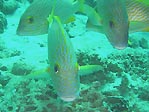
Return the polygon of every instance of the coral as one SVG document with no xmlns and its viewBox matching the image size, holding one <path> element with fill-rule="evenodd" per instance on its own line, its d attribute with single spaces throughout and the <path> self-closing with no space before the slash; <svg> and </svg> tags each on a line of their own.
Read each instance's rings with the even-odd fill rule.
<svg viewBox="0 0 149 112">
<path fill-rule="evenodd" d="M 5 43 L 3 39 L 1 37 L 0 40 L 0 53 L 1 51 L 0 56 L 1 59 L 6 58 L 12 57 L 19 56 L 21 55 L 21 51 L 20 51 L 13 49 L 9 49 L 7 48 Z"/>
<path fill-rule="evenodd" d="M 148 50 L 147 52 L 143 52 L 139 50 L 126 49 L 125 52 L 119 52 L 115 54 L 115 53 L 112 54 L 108 56 L 109 61 L 111 60 L 116 63 L 124 69 L 122 70 L 126 73 L 130 73 L 130 75 L 137 74 L 137 75 L 141 74 L 145 74 L 148 69 L 148 67 L 147 69 L 149 63 L 148 62 L 149 59 L 148 54 Z M 141 68 L 143 69 L 140 69 Z"/>
<path fill-rule="evenodd" d="M 2 11 L 3 5 L 3 0 L 0 0 L 0 11 Z"/>
<path fill-rule="evenodd" d="M 11 73 L 15 75 L 23 75 L 21 76 L 29 74 L 32 70 L 32 67 L 27 65 L 27 64 L 21 61 L 14 63 L 12 69 Z"/>
<path fill-rule="evenodd" d="M 139 96 L 138 97 L 143 100 L 145 101 L 149 101 L 149 93 L 148 95 L 149 92 L 148 87 L 149 89 L 149 85 L 147 85 L 147 86 L 139 88 Z"/>
<path fill-rule="evenodd" d="M 146 36 L 146 38 L 141 36 L 142 37 L 138 38 L 134 35 L 130 35 L 128 43 L 128 46 L 132 48 L 138 48 L 139 47 L 143 49 L 149 49 L 149 42 L 147 38 Z"/>
<path fill-rule="evenodd" d="M 99 64 L 103 66 L 104 70 L 94 74 L 87 76 L 81 78 L 81 86 L 80 97 L 74 101 L 69 103 L 62 101 L 57 97 L 56 93 L 51 84 L 51 80 L 35 79 L 28 79 L 19 81 L 18 79 L 15 78 L 15 82 L 17 80 L 17 83 L 10 94 L 6 94 L 2 91 L 0 91 L 1 99 L 1 105 L 3 105 L 3 108 L 0 108 L 0 110 L 5 111 L 29 111 L 52 112 L 54 111 L 59 112 L 97 112 L 95 111 L 107 112 L 111 111 L 116 112 L 130 112 L 136 110 L 141 110 L 140 107 L 138 109 L 138 104 L 134 103 L 136 98 L 146 101 L 148 101 L 149 96 L 147 95 L 148 91 L 147 89 L 148 87 L 147 79 L 142 78 L 142 75 L 138 74 L 140 71 L 144 74 L 147 70 L 146 71 L 148 65 L 146 63 L 148 59 L 148 53 L 144 52 L 139 52 L 135 50 L 130 49 L 130 52 L 128 48 L 127 54 L 125 50 L 121 52 L 117 51 L 118 53 L 111 54 L 106 58 L 102 58 L 96 54 L 92 54 L 90 55 L 86 52 L 80 52 L 82 51 L 77 52 L 77 57 L 81 65 L 92 64 Z M 29 66 L 24 63 L 17 62 L 14 65 L 13 69 L 16 70 L 16 74 L 26 74 L 28 69 L 23 68 Z M 142 85 L 137 86 L 136 82 L 135 82 L 138 77 L 146 82 L 146 88 Z M 10 79 L 8 84 L 8 82 L 2 81 L 3 83 L 2 85 L 14 85 L 14 80 Z M 119 84 L 113 85 L 116 81 L 117 78 L 122 78 Z M 8 88 L 4 90 L 6 91 L 12 87 L 8 86 Z M 139 70 L 142 66 L 145 70 Z M 134 71 L 134 74 L 131 74 L 131 71 Z M 144 65 L 141 64 L 144 63 Z M 139 94 L 137 95 L 134 94 Z"/>
<path fill-rule="evenodd" d="M 3 88 L 4 87 L 7 85 L 11 78 L 9 76 L 1 75 L 0 76 L 0 84 Z"/>
<path fill-rule="evenodd" d="M 27 0 L 31 3 L 35 0 Z"/>
<path fill-rule="evenodd" d="M 5 0 L 3 1 L 3 5 L 2 12 L 5 14 L 13 14 L 16 10 L 18 8 L 18 4 L 16 0 Z"/>
<path fill-rule="evenodd" d="M 4 41 L 0 38 L 0 49 L 1 53 L 5 48 L 5 44 Z"/>
<path fill-rule="evenodd" d="M 110 97 L 106 97 L 105 100 L 107 104 L 106 105 L 109 110 L 113 112 L 128 112 L 129 110 L 129 102 L 122 97 L 118 96 L 108 96 Z"/>
<path fill-rule="evenodd" d="M 140 42 L 139 40 L 140 46 L 141 47 L 144 49 L 149 49 L 149 45 L 147 39 L 143 38 L 141 38 Z"/>
<path fill-rule="evenodd" d="M 6 58 L 10 57 L 19 56 L 21 55 L 21 52 L 17 50 L 11 50 L 5 49 L 1 52 L 0 57 L 1 58 Z"/>
<path fill-rule="evenodd" d="M 5 28 L 7 27 L 7 20 L 5 16 L 1 11 L 0 13 L 0 33 L 3 33 Z"/>
<path fill-rule="evenodd" d="M 138 48 L 140 45 L 138 40 L 137 40 L 135 36 L 130 35 L 128 42 L 128 46 L 132 48 Z"/>
<path fill-rule="evenodd" d="M 5 66 L 0 66 L 0 70 L 3 71 L 7 71 L 9 69 Z"/>
</svg>

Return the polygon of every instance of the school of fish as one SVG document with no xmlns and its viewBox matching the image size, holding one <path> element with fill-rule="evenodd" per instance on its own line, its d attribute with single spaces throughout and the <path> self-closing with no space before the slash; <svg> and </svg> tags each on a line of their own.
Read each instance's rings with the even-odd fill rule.
<svg viewBox="0 0 149 112">
<path fill-rule="evenodd" d="M 48 54 L 49 66 L 46 71 L 51 78 L 53 83 L 53 86 L 57 93 L 60 98 L 65 101 L 72 101 L 76 99 L 79 95 L 80 89 L 80 75 L 85 75 L 93 73 L 103 69 L 101 65 L 93 65 L 79 66 L 74 50 L 73 46 L 69 37 L 63 26 L 63 24 L 71 22 L 75 20 L 74 13 L 78 12 L 86 14 L 88 17 L 88 27 L 90 27 L 96 31 L 100 32 L 105 34 L 110 42 L 115 48 L 119 49 L 123 49 L 127 47 L 129 34 L 130 32 L 143 31 L 149 31 L 149 3 L 146 1 L 142 2 L 141 0 L 108 0 L 108 3 L 104 0 L 94 0 L 95 7 L 92 7 L 83 0 L 35 0 L 26 10 L 21 17 L 17 30 L 17 35 L 22 36 L 34 36 L 48 33 Z"/>
</svg>

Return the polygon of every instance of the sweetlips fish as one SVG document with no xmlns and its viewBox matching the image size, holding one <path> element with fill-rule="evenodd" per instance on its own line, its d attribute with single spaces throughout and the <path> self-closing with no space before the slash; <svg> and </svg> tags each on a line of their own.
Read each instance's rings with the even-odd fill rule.
<svg viewBox="0 0 149 112">
<path fill-rule="evenodd" d="M 54 16 L 50 15 L 49 17 L 49 21 L 48 38 L 48 52 L 49 66 L 50 70 L 49 73 L 53 82 L 53 86 L 57 92 L 58 95 L 62 100 L 67 101 L 72 101 L 78 97 L 79 96 L 80 88 L 80 80 L 79 75 L 84 75 L 92 73 L 103 69 L 100 65 L 92 65 L 80 66 L 78 65 L 76 56 L 74 50 L 73 46 L 70 39 L 68 35 L 64 29 L 61 22 L 60 18 L 58 16 Z"/>
<path fill-rule="evenodd" d="M 129 33 L 141 31 L 149 31 L 149 2 L 145 0 L 110 0 L 107 2 L 103 0 L 97 0 L 96 9 L 89 6 L 90 5 L 85 4 L 83 9 L 82 12 L 86 14 L 88 17 L 88 21 L 87 25 L 88 29 L 90 29 L 101 33 L 105 33 L 107 37 L 113 46 L 118 49 L 122 49 L 126 47 L 127 45 L 126 39 L 127 41 L 128 39 L 127 33 L 129 32 Z M 90 11 L 90 13 L 89 13 L 87 9 L 91 10 Z M 111 6 L 108 4 L 112 4 Z M 108 23 L 109 21 L 109 25 Z"/>
<path fill-rule="evenodd" d="M 62 100 L 67 101 L 72 101 L 78 97 L 79 95 L 80 80 L 79 77 L 78 73 L 79 67 L 77 61 L 76 56 L 74 52 L 73 47 L 69 38 L 64 29 L 58 16 L 53 16 L 55 17 L 50 17 L 51 21 L 49 25 L 48 32 L 48 52 L 49 66 L 50 70 L 49 73 L 51 74 L 51 78 L 53 83 L 53 86 Z"/>
<path fill-rule="evenodd" d="M 80 11 L 88 16 L 87 29 L 89 30 L 93 30 L 98 32 L 103 33 L 105 34 L 109 41 L 113 46 L 114 47 L 118 49 L 125 49 L 123 48 L 127 47 L 128 39 L 128 31 L 129 27 L 128 16 L 124 0 L 108 0 L 108 2 L 105 0 L 96 0 L 96 4 L 95 8 L 93 8 L 87 4 L 84 4 L 82 9 L 84 9 Z M 90 12 L 88 11 L 89 9 L 90 11 Z"/>
<path fill-rule="evenodd" d="M 51 79 L 53 83 L 53 86 L 57 93 L 60 98 L 65 101 L 72 101 L 79 97 L 80 89 L 80 76 L 88 75 L 98 71 L 103 70 L 103 68 L 99 65 L 91 65 L 79 66 L 79 63 L 78 65 L 77 60 L 73 46 L 69 37 L 68 36 L 68 35 L 63 27 L 61 20 L 59 17 L 54 15 L 54 11 L 51 12 L 53 13 L 49 15 L 48 20 L 49 24 L 48 31 L 48 53 L 49 67 L 45 70 L 38 72 L 39 71 L 30 74 L 25 77 L 30 78 L 42 78 Z"/>
<path fill-rule="evenodd" d="M 97 0 L 97 11 L 100 16 L 102 19 L 103 29 L 108 39 L 115 48 L 120 49 L 125 49 L 123 48 L 127 47 L 128 39 L 128 18 L 127 11 L 126 9 L 124 0 L 108 0 L 108 2 L 105 0 Z"/>
<path fill-rule="evenodd" d="M 49 64 L 48 68 L 41 70 L 33 72 L 25 77 L 27 78 L 36 79 L 40 79 L 44 78 L 47 80 L 51 80 L 53 85 L 53 87 L 56 91 L 57 95 L 64 101 L 68 101 L 66 102 L 72 101 L 79 97 L 80 89 L 80 76 L 83 76 L 92 74 L 95 72 L 102 71 L 103 69 L 103 67 L 99 65 L 89 65 L 79 66 L 79 63 L 78 65 L 77 60 L 73 46 L 70 39 L 68 35 L 64 29 L 61 22 L 60 18 L 57 16 L 49 16 L 49 20 L 48 37 L 48 56 Z"/>
<path fill-rule="evenodd" d="M 60 17 L 63 24 L 64 23 L 68 23 L 74 21 L 75 19 L 73 15 L 81 6 L 82 3 L 83 5 L 83 0 L 57 0 L 56 4 L 54 4 L 55 0 L 35 0 L 25 11 L 21 17 L 19 23 L 17 30 L 17 35 L 22 36 L 34 36 L 38 35 L 45 34 L 48 32 L 49 23 L 48 23 L 47 19 L 52 10 L 53 5 L 55 5 L 55 15 Z"/>
</svg>

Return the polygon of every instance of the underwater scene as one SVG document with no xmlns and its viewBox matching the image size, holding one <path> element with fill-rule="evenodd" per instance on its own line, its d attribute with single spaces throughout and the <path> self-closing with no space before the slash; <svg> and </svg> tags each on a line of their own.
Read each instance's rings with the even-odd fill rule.
<svg viewBox="0 0 149 112">
<path fill-rule="evenodd" d="M 0 0 L 0 112 L 149 112 L 149 0 Z"/>
</svg>

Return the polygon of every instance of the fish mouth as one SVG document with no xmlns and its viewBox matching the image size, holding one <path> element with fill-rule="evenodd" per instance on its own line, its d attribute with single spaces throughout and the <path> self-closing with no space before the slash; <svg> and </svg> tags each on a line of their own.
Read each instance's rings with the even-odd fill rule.
<svg viewBox="0 0 149 112">
<path fill-rule="evenodd" d="M 60 98 L 64 101 L 69 102 L 73 101 L 77 98 L 79 97 L 79 92 L 76 93 L 76 94 L 68 96 L 60 96 Z"/>
<path fill-rule="evenodd" d="M 120 44 L 114 45 L 115 48 L 119 50 L 121 50 L 125 49 L 128 45 L 127 43 L 125 44 Z"/>
<path fill-rule="evenodd" d="M 119 36 L 119 38 L 115 38 L 113 42 L 111 42 L 114 48 L 119 49 L 117 50 L 122 50 L 126 48 L 128 45 L 128 36 L 123 37 Z"/>
<path fill-rule="evenodd" d="M 70 96 L 72 97 L 59 97 L 64 101 L 68 101 L 66 102 L 73 101 L 78 97 L 74 96 L 75 97 Z"/>
</svg>

